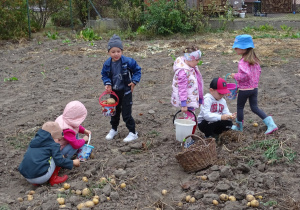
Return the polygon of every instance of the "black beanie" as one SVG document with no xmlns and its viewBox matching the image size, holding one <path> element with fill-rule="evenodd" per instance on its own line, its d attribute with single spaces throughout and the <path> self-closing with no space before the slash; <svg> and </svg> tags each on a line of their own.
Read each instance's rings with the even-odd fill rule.
<svg viewBox="0 0 300 210">
<path fill-rule="evenodd" d="M 111 48 L 116 47 L 117 47 L 121 49 L 122 51 L 123 49 L 123 47 L 122 42 L 119 36 L 115 34 L 110 38 L 110 39 L 108 43 L 108 52 Z"/>
</svg>

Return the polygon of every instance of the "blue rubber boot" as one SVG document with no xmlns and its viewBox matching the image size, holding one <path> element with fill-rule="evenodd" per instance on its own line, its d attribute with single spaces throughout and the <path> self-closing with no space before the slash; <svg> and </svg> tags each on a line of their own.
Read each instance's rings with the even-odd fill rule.
<svg viewBox="0 0 300 210">
<path fill-rule="evenodd" d="M 277 130 L 278 130 L 278 128 L 276 124 L 274 122 L 271 116 L 267 116 L 269 117 L 266 117 L 263 121 L 267 127 L 267 132 L 266 130 L 265 134 L 270 134 Z"/>
<path fill-rule="evenodd" d="M 236 120 L 236 125 L 234 125 L 230 128 L 233 130 L 239 131 L 243 131 L 243 121 L 241 122 Z"/>
</svg>

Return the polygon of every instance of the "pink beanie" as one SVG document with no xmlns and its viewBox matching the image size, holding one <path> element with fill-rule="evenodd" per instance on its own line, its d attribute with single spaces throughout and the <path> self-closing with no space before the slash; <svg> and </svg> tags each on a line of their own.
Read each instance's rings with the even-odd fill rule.
<svg viewBox="0 0 300 210">
<path fill-rule="evenodd" d="M 59 124 L 62 129 L 63 130 L 67 129 L 71 129 L 78 133 L 79 129 L 79 127 L 85 119 L 87 115 L 87 111 L 84 105 L 79 101 L 70 101 L 66 106 L 62 115 L 61 115 L 54 121 L 57 122 Z"/>
</svg>

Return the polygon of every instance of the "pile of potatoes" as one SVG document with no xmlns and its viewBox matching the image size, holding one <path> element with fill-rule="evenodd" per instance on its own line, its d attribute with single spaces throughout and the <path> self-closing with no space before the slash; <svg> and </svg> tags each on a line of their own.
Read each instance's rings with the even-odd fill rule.
<svg viewBox="0 0 300 210">
<path fill-rule="evenodd" d="M 256 207 L 260 206 L 259 205 L 259 201 L 257 201 L 253 195 L 247 195 L 246 198 L 247 202 L 248 200 L 247 206 Z M 228 201 L 236 201 L 236 198 L 233 196 L 229 196 L 225 194 L 221 194 L 219 198 L 220 200 L 225 202 Z M 215 205 L 217 205 L 220 203 L 216 200 L 214 200 L 211 202 Z M 260 195 L 259 199 L 261 197 Z"/>
<path fill-rule="evenodd" d="M 114 98 L 108 98 L 107 100 L 102 102 L 104 104 L 115 104 L 116 102 Z"/>
</svg>

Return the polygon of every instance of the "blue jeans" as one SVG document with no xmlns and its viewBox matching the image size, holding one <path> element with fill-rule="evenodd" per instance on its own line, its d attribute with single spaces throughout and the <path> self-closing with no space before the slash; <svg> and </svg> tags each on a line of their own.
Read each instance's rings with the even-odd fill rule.
<svg viewBox="0 0 300 210">
<path fill-rule="evenodd" d="M 256 88 L 252 90 L 239 90 L 238 94 L 237 103 L 237 120 L 241 122 L 244 120 L 244 115 L 243 110 L 248 98 L 249 98 L 249 102 L 252 113 L 253 112 L 258 115 L 261 119 L 265 119 L 267 116 L 262 110 L 258 108 L 257 95 L 258 97 L 258 89 Z"/>
<path fill-rule="evenodd" d="M 74 149 L 70 144 L 67 144 L 61 151 L 62 155 L 63 154 L 65 158 L 70 159 L 72 158 L 74 154 L 78 151 L 78 149 Z M 76 135 L 76 139 L 80 139 L 79 138 L 78 132 Z"/>
</svg>

